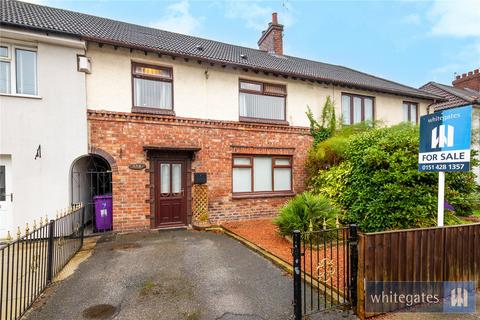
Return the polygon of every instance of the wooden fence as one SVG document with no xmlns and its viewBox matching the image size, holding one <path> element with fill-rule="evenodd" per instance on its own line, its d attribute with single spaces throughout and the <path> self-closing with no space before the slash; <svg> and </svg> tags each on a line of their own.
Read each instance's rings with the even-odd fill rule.
<svg viewBox="0 0 480 320">
<path fill-rule="evenodd" d="M 379 314 L 365 313 L 365 282 L 370 281 L 475 281 L 478 289 L 480 285 L 480 224 L 417 229 L 401 230 L 374 233 L 360 234 L 359 238 L 358 283 L 358 298 L 357 311 L 360 318 L 364 319 Z"/>
</svg>

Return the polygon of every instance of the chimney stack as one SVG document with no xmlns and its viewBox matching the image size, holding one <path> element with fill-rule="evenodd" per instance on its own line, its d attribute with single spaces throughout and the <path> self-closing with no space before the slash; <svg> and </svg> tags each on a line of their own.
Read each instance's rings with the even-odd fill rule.
<svg viewBox="0 0 480 320">
<path fill-rule="evenodd" d="M 269 24 L 267 30 L 263 31 L 261 36 L 258 42 L 259 49 L 265 51 L 279 55 L 283 55 L 283 25 L 279 24 L 277 14 L 275 11 L 272 15 L 272 20 Z"/>
<path fill-rule="evenodd" d="M 459 88 L 467 88 L 475 90 L 480 92 L 480 74 L 479 69 L 475 69 L 474 71 L 471 71 L 467 73 L 463 73 L 461 76 L 457 75 L 455 80 L 452 83 L 453 86 Z"/>
</svg>

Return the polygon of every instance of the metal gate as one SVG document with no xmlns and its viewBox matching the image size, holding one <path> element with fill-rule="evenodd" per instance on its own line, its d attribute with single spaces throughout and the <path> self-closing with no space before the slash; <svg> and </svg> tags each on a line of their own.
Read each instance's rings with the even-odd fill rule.
<svg viewBox="0 0 480 320">
<path fill-rule="evenodd" d="M 356 290 L 358 261 L 357 240 L 357 228 L 355 224 L 345 227 L 307 232 L 293 231 L 293 246 L 292 250 L 294 273 L 294 312 L 295 320 L 300 320 L 309 315 L 333 308 L 343 307 L 348 308 L 355 308 L 357 299 Z"/>
<path fill-rule="evenodd" d="M 94 196 L 112 195 L 112 173 L 107 161 L 97 156 L 87 156 L 82 168 L 77 170 L 72 170 L 71 175 L 72 201 L 82 202 L 85 206 L 85 223 L 92 227 L 87 227 L 86 231 L 87 233 L 96 232 L 103 232 L 107 230 L 98 229 L 95 223 L 94 214 L 95 210 L 94 205 Z"/>
</svg>

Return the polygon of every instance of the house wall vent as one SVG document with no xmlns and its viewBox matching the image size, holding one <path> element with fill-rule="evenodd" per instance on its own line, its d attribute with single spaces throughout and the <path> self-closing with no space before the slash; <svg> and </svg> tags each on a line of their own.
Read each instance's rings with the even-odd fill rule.
<svg viewBox="0 0 480 320">
<path fill-rule="evenodd" d="M 89 58 L 85 56 L 78 56 L 78 71 L 83 72 L 89 74 L 91 73 L 91 63 L 90 58 Z"/>
</svg>

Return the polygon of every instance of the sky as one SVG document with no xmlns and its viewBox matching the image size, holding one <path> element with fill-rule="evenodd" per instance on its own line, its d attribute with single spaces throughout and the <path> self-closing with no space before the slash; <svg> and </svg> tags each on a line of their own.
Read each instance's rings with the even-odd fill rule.
<svg viewBox="0 0 480 320">
<path fill-rule="evenodd" d="M 192 0 L 164 1 L 90 0 L 86 1 L 60 0 L 29 0 L 35 3 L 72 10 L 95 15 L 243 46 L 256 48 L 258 39 L 270 20 L 272 12 L 278 12 L 279 22 L 284 24 L 284 54 L 344 66 L 408 85 L 418 87 L 430 81 L 450 84 L 456 74 L 462 74 L 480 67 L 480 0 L 434 1 L 298 1 L 291 0 L 269 1 L 198 1 Z"/>
</svg>

